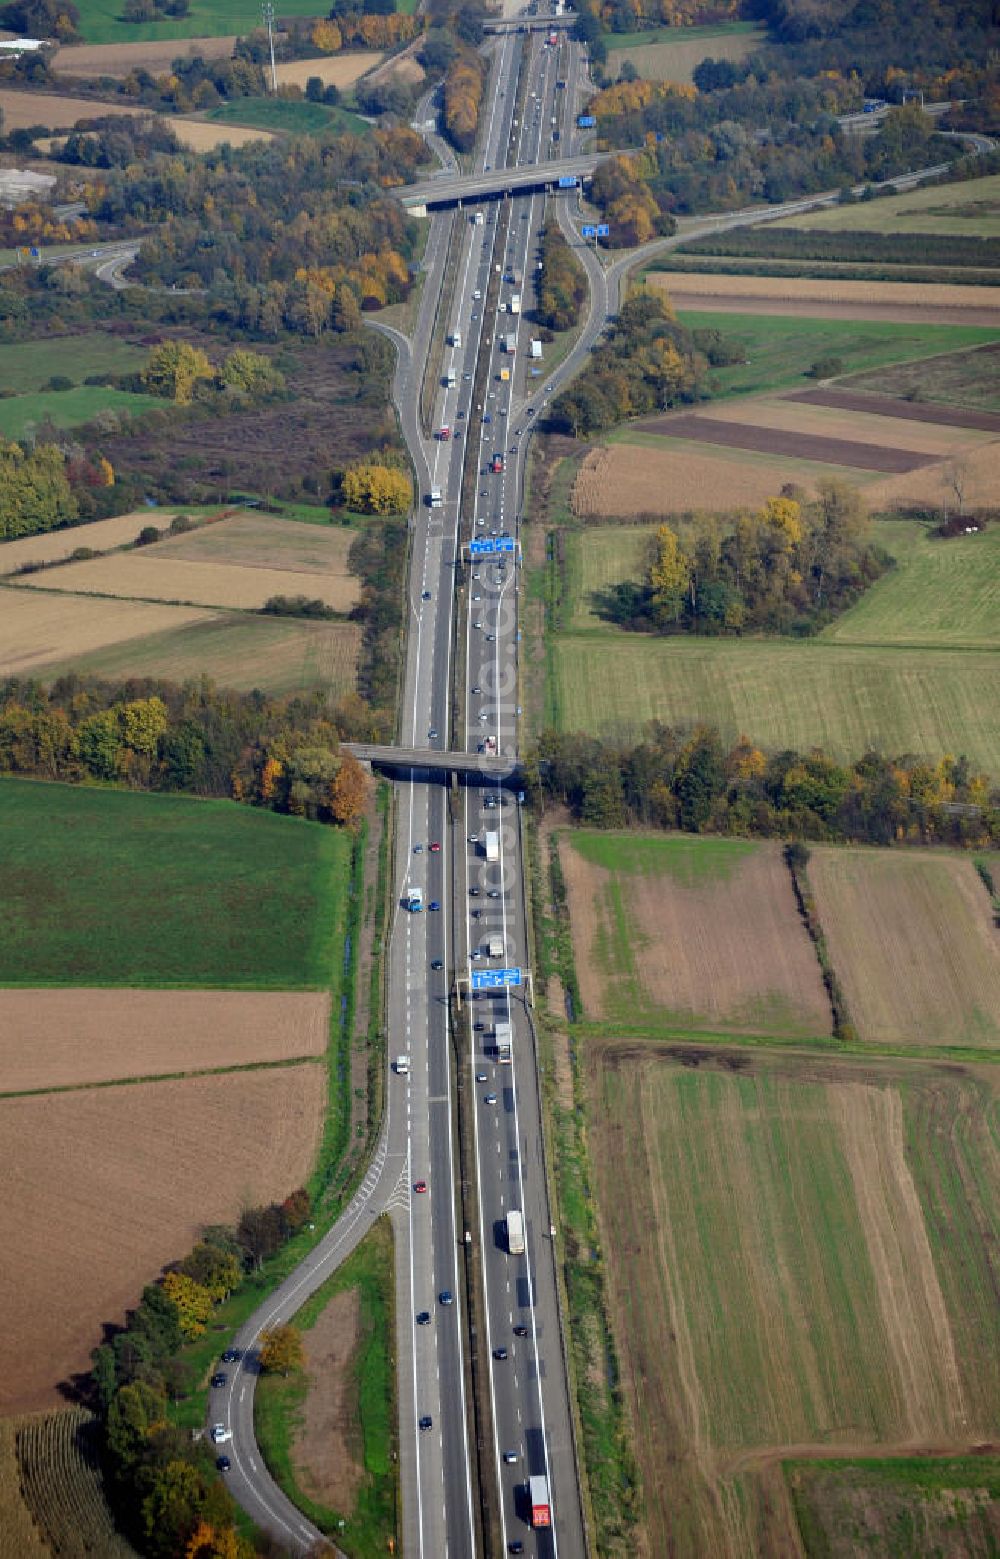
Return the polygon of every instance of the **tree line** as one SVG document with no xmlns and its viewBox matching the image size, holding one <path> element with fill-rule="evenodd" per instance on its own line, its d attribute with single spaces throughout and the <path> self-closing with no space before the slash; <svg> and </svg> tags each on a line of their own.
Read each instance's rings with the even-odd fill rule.
<svg viewBox="0 0 1000 1559">
<path fill-rule="evenodd" d="M 641 580 L 616 583 L 600 593 L 598 612 L 627 628 L 666 634 L 689 632 L 716 635 L 746 631 L 763 631 L 801 635 L 814 633 L 848 607 L 892 564 L 888 556 L 871 545 L 869 520 L 859 495 L 845 483 L 830 479 L 819 484 L 818 498 L 810 502 L 790 488 L 755 511 L 745 510 L 730 515 L 697 514 L 676 525 L 661 524 L 651 545 L 649 563 Z"/>
<path fill-rule="evenodd" d="M 619 828 L 638 826 L 737 836 L 869 843 L 879 845 L 936 843 L 964 847 L 995 847 L 1000 841 L 1000 791 L 987 775 L 974 772 L 966 758 L 945 756 L 935 763 L 912 755 L 890 756 L 871 750 L 852 762 L 842 763 L 819 750 L 766 752 L 744 736 L 728 747 L 713 727 L 682 729 L 653 721 L 636 742 L 603 740 L 586 733 L 544 732 L 526 759 L 526 784 L 540 809 L 552 801 L 566 807 L 577 821 L 593 827 Z"/>
<path fill-rule="evenodd" d="M 456 52 L 449 65 L 445 76 L 443 121 L 446 134 L 458 151 L 468 153 L 475 145 L 485 79 L 485 66 L 478 54 L 470 47 L 463 47 Z"/>
<path fill-rule="evenodd" d="M 841 231 L 823 228 L 782 229 L 770 226 L 739 228 L 693 240 L 678 247 L 680 253 L 722 256 L 846 262 L 856 261 L 886 265 L 913 265 L 967 268 L 1000 269 L 1000 239 L 959 235 L 946 237 L 929 234 L 865 230 L 865 201 L 858 201 L 857 231 Z"/>
<path fill-rule="evenodd" d="M 137 789 L 227 798 L 276 811 L 341 825 L 353 823 L 363 810 L 368 787 L 359 763 L 340 747 L 341 736 L 383 734 L 378 715 L 355 693 L 331 709 L 321 694 L 274 700 L 256 691 L 245 694 L 218 689 L 204 678 L 181 686 L 153 679 L 133 679 L 115 684 L 69 675 L 48 686 L 12 678 L 0 683 L 0 772 L 75 783 L 113 783 Z"/>
<path fill-rule="evenodd" d="M 588 298 L 589 292 L 586 275 L 581 264 L 571 249 L 557 223 L 553 220 L 546 224 L 541 237 L 541 270 L 538 280 L 538 297 L 537 318 L 541 324 L 554 331 L 566 330 L 578 323 L 582 309 Z"/>
<path fill-rule="evenodd" d="M 139 1304 L 93 1353 L 90 1373 L 72 1383 L 75 1391 L 99 1417 L 105 1454 L 105 1486 L 118 1525 L 139 1551 L 153 1559 L 173 1559 L 182 1554 L 204 1559 L 248 1559 L 274 1551 L 267 1539 L 261 1546 L 237 1534 L 235 1506 L 214 1465 L 215 1447 L 170 1420 L 170 1406 L 189 1396 L 202 1384 L 185 1354 L 186 1346 L 204 1335 L 215 1311 L 310 1221 L 311 1206 L 308 1192 L 299 1188 L 281 1203 L 245 1209 L 236 1228 L 209 1226 L 187 1257 L 170 1265 L 157 1282 L 145 1286 Z M 260 1367 L 286 1373 L 301 1360 L 300 1339 L 291 1329 L 280 1328 L 262 1336 Z"/>
<path fill-rule="evenodd" d="M 593 353 L 585 370 L 552 403 L 548 421 L 551 428 L 581 437 L 608 428 L 629 417 L 665 410 L 678 404 L 703 399 L 707 394 L 708 358 L 697 349 L 693 334 L 676 320 L 668 302 L 658 294 L 642 293 L 626 300 L 600 348 Z"/>
</svg>

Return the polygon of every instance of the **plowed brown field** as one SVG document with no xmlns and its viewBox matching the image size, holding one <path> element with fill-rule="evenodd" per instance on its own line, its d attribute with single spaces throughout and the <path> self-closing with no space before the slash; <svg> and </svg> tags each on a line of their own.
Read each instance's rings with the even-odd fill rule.
<svg viewBox="0 0 1000 1559">
<path fill-rule="evenodd" d="M 79 1086 L 130 1077 L 147 1077 L 323 1055 L 329 1039 L 330 998 L 327 993 L 86 989 L 0 989 L 0 1094 Z"/>
<path fill-rule="evenodd" d="M 58 1404 L 57 1382 L 88 1367 L 90 1351 L 101 1339 L 102 1324 L 122 1322 L 125 1310 L 167 1262 L 186 1253 L 205 1224 L 234 1222 L 243 1206 L 283 1198 L 304 1181 L 315 1160 L 326 1097 L 326 1074 L 321 1062 L 305 1062 L 288 1068 L 92 1089 L 0 1101 L 0 1131 L 5 1161 L 4 1195 L 0 1203 L 0 1239 L 7 1273 L 18 1275 L 5 1294 L 4 1315 L 9 1354 L 0 1381 L 0 1412 L 29 1411 Z"/>
<path fill-rule="evenodd" d="M 637 837 L 574 832 L 560 835 L 560 855 L 571 904 L 575 963 L 586 1018 L 623 1022 L 658 1018 L 685 1030 L 742 1032 L 801 1037 L 827 1036 L 831 1028 L 831 1015 L 816 957 L 796 906 L 791 879 L 777 845 L 725 841 L 705 842 L 659 835 Z"/>
<path fill-rule="evenodd" d="M 775 427 L 728 421 L 707 415 L 680 413 L 644 421 L 637 425 L 639 430 L 667 437 L 710 443 L 772 456 L 787 456 L 797 459 L 882 472 L 907 473 L 932 463 L 937 456 L 924 454 L 913 448 L 902 448 L 796 431 L 788 426 Z M 795 408 L 789 407 L 788 423 L 793 420 Z"/>
<path fill-rule="evenodd" d="M 887 509 L 912 503 L 954 503 L 954 498 L 946 465 L 936 465 L 925 469 L 879 479 L 864 488 L 870 510 Z M 1000 440 L 972 449 L 963 449 L 960 462 L 965 473 L 964 500 L 967 506 L 994 506 L 1000 486 Z"/>
<path fill-rule="evenodd" d="M 148 110 L 137 108 L 127 108 L 97 100 L 64 96 L 53 94 L 0 89 L 0 109 L 3 113 L 4 130 L 8 134 L 17 129 L 45 126 L 54 130 L 71 128 L 81 119 L 90 120 L 101 117 L 125 115 L 147 114 Z"/>
<path fill-rule="evenodd" d="M 776 433 L 846 442 L 853 448 L 859 444 L 941 458 L 967 446 L 977 447 L 1000 434 L 1000 418 L 996 430 L 979 431 L 968 427 L 933 424 L 927 419 L 894 418 L 887 411 L 879 416 L 867 416 L 866 411 L 814 403 L 780 395 L 743 398 L 737 403 L 723 403 L 700 412 L 699 419 L 730 425 L 765 429 Z"/>
<path fill-rule="evenodd" d="M 913 284 L 904 282 L 749 276 L 696 272 L 649 273 L 647 284 L 676 298 L 681 309 L 715 311 L 775 313 L 823 318 L 883 319 L 890 322 L 913 323 L 996 325 L 1000 320 L 1000 301 L 995 290 L 966 284 Z"/>
<path fill-rule="evenodd" d="M 869 1043 L 898 1046 L 977 1047 L 1000 1051 L 1000 945 L 992 920 L 988 896 L 969 859 L 941 854 L 817 848 L 808 868 L 833 965 L 844 987 L 848 1006 L 861 1039 Z"/>
<path fill-rule="evenodd" d="M 786 393 L 782 399 L 794 403 L 834 408 L 878 417 L 891 418 L 906 422 L 913 421 L 947 427 L 978 430 L 1000 434 L 1000 414 L 940 404 L 922 404 L 879 394 L 830 389 L 814 389 Z"/>
</svg>

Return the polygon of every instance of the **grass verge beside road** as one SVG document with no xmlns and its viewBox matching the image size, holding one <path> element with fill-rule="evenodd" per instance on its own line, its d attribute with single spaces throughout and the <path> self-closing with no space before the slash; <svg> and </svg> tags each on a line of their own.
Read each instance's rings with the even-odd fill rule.
<svg viewBox="0 0 1000 1559">
<path fill-rule="evenodd" d="M 374 1559 L 400 1543 L 394 1358 L 393 1245 L 389 1219 L 381 1219 L 342 1266 L 300 1309 L 293 1324 L 303 1333 L 309 1365 L 306 1372 L 289 1377 L 262 1376 L 255 1397 L 255 1427 L 261 1451 L 275 1479 L 302 1512 L 354 1559 Z M 325 1482 L 311 1466 L 311 1454 L 328 1459 L 329 1446 L 312 1444 L 305 1427 L 322 1425 L 330 1412 L 334 1415 L 342 1454 L 351 1460 L 358 1475 L 354 1508 L 334 1509 L 322 1500 Z M 353 1290 L 358 1294 L 357 1322 L 348 1355 L 335 1369 L 325 1368 L 321 1348 L 310 1349 L 310 1337 L 331 1301 Z"/>
</svg>

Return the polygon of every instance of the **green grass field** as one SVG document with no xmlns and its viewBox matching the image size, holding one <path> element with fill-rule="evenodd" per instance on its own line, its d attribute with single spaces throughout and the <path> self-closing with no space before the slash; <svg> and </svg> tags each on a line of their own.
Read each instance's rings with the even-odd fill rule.
<svg viewBox="0 0 1000 1559">
<path fill-rule="evenodd" d="M 872 745 L 891 754 L 918 753 L 936 759 L 947 752 L 966 755 L 976 768 L 1000 775 L 1000 658 L 987 652 L 852 646 L 821 641 L 616 638 L 602 633 L 558 636 L 551 644 L 547 720 L 565 730 L 632 737 L 652 718 L 686 725 L 704 721 L 717 726 L 727 742 L 745 734 L 765 749 L 821 747 L 837 759 L 859 758 Z"/>
<path fill-rule="evenodd" d="M 678 310 L 678 318 L 691 329 L 715 329 L 743 346 L 747 363 L 711 371 L 721 393 L 727 396 L 809 384 L 804 376 L 815 360 L 832 355 L 842 359 L 845 373 L 865 371 L 896 363 L 912 361 L 997 341 L 1000 331 L 985 327 L 899 324 L 872 320 L 859 321 L 818 319 L 790 316 L 691 311 Z M 933 361 L 928 361 L 922 379 L 928 385 L 933 384 Z"/>
<path fill-rule="evenodd" d="M 95 44 L 138 42 L 164 39 L 224 36 L 248 33 L 262 24 L 258 0 L 191 0 L 189 14 L 181 19 L 132 24 L 121 20 L 122 0 L 86 0 L 80 7 L 79 29 L 81 41 Z M 317 0 L 282 0 L 281 16 L 326 16 L 329 9 Z"/>
<path fill-rule="evenodd" d="M 736 1554 L 794 1551 L 780 1540 L 787 1517 L 774 1484 L 749 1461 L 740 1471 L 736 1450 L 800 1445 L 857 1455 L 857 1448 L 912 1442 L 953 1448 L 992 1439 L 999 1425 L 996 1386 L 1000 1339 L 991 1257 L 998 1234 L 996 1145 L 982 1127 L 985 1113 L 996 1114 L 996 1081 L 944 1076 L 929 1068 L 879 1069 L 758 1052 L 731 1068 L 726 1057 L 694 1067 L 677 1058 L 602 1044 L 588 1065 L 593 1153 L 623 1390 L 643 1425 L 638 1448 L 643 1468 L 649 1552 Z M 945 1243 L 930 1197 L 945 1185 L 953 1205 L 964 1195 L 968 1203 Z M 883 1553 L 878 1547 L 851 1546 L 818 1552 Z M 916 1543 L 900 1553 L 934 1552 Z M 863 1537 L 863 1511 L 851 1535 Z"/>
<path fill-rule="evenodd" d="M 927 233 L 953 237 L 1000 237 L 1000 173 L 981 178 L 937 187 L 920 188 L 904 194 L 868 202 L 838 206 L 816 212 L 809 212 L 779 220 L 773 226 L 814 230 L 863 231 L 885 233 Z"/>
<path fill-rule="evenodd" d="M 256 688 L 273 696 L 323 687 L 335 699 L 355 690 L 360 631 L 354 624 L 274 618 L 241 613 L 147 635 L 44 666 L 37 674 L 47 681 L 71 672 L 114 680 L 130 676 L 150 676 L 180 683 L 205 674 L 220 686 L 248 693 Z"/>
<path fill-rule="evenodd" d="M 613 627 L 600 616 L 594 597 L 614 585 L 627 581 L 638 581 L 642 578 L 655 528 L 651 526 L 590 527 L 583 531 L 563 532 L 564 558 L 564 588 L 568 609 L 565 625 L 569 629 Z"/>
<path fill-rule="evenodd" d="M 79 335 L 40 339 L 35 341 L 0 345 L 0 391 L 12 391 L 17 395 L 38 391 L 55 375 L 66 376 L 79 385 L 88 375 L 133 373 L 140 368 L 147 355 L 144 350 L 103 332 L 94 331 Z"/>
<path fill-rule="evenodd" d="M 332 979 L 350 866 L 350 841 L 337 830 L 228 803 L 4 779 L 0 786 L 0 984 L 282 988 L 322 988 Z"/>
<path fill-rule="evenodd" d="M 825 1460 L 784 1462 L 783 1469 L 792 1498 L 807 1559 L 844 1559 L 855 1552 L 852 1535 L 864 1530 L 865 1553 L 876 1559 L 912 1559 L 913 1554 L 948 1554 L 953 1559 L 973 1559 L 996 1551 L 996 1514 L 1000 1498 L 1000 1460 L 993 1455 L 849 1461 Z"/>
<path fill-rule="evenodd" d="M 976 535 L 944 540 L 933 538 L 928 527 L 916 522 L 886 520 L 875 524 L 875 540 L 897 558 L 897 567 L 874 585 L 859 602 L 821 634 L 823 641 L 841 644 L 876 644 L 967 648 L 1000 647 L 1000 527 L 993 527 Z"/>
<path fill-rule="evenodd" d="M 661 27 L 649 32 L 605 35 L 609 54 L 609 72 L 616 77 L 625 62 L 633 63 L 642 79 L 690 83 L 694 69 L 706 58 L 741 60 L 764 41 L 765 33 L 751 23 L 736 23 L 722 26 L 686 27 Z"/>
<path fill-rule="evenodd" d="M 348 1376 L 346 1392 L 358 1433 L 355 1452 L 363 1463 L 364 1478 L 354 1510 L 333 1511 L 310 1496 L 297 1475 L 293 1440 L 302 1420 L 309 1383 L 306 1377 L 262 1377 L 255 1399 L 255 1427 L 266 1462 L 290 1498 L 323 1531 L 336 1536 L 353 1559 L 373 1559 L 387 1552 L 390 1539 L 398 1545 L 400 1534 L 395 1442 L 395 1382 L 393 1364 L 393 1236 L 387 1218 L 378 1222 L 336 1273 L 309 1299 L 295 1317 L 295 1327 L 307 1334 L 314 1328 L 327 1304 L 336 1296 L 351 1290 L 359 1290 L 360 1310 L 358 1343 L 345 1371 Z M 349 1524 L 343 1537 L 337 1523 L 344 1518 Z"/>
<path fill-rule="evenodd" d="M 0 399 L 0 435 L 13 439 L 20 439 L 31 425 L 37 425 L 47 418 L 57 427 L 67 429 L 91 420 L 100 412 L 111 410 L 125 417 L 135 416 L 163 403 L 159 398 L 145 394 L 131 393 L 108 387 L 81 386 L 67 391 L 42 391 Z"/>
<path fill-rule="evenodd" d="M 239 98 L 213 109 L 206 117 L 212 121 L 264 130 L 297 134 L 314 133 L 327 130 L 368 134 L 371 128 L 361 117 L 341 108 L 311 102 L 264 97 L 260 98 Z"/>
<path fill-rule="evenodd" d="M 682 887 L 695 887 L 702 884 L 728 881 L 746 858 L 757 851 L 758 845 L 752 841 L 678 835 L 631 834 L 620 832 L 575 829 L 567 837 L 571 848 L 591 864 L 617 874 L 645 876 L 665 876 Z"/>
</svg>

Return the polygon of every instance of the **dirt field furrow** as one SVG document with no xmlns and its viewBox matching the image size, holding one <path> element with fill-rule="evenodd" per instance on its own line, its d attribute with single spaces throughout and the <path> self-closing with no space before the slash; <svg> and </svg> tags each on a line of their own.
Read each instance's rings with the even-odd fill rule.
<svg viewBox="0 0 1000 1559">
<path fill-rule="evenodd" d="M 802 434 L 786 429 L 777 429 L 717 420 L 709 416 L 680 413 L 637 423 L 638 430 L 671 438 L 689 439 L 772 456 L 783 456 L 880 472 L 907 473 L 934 463 L 937 457 L 915 451 L 868 444 L 859 441 Z"/>
<path fill-rule="evenodd" d="M 1000 433 L 1000 414 L 940 404 L 922 404 L 897 398 L 832 389 L 813 389 L 786 393 L 783 398 L 789 402 L 827 407 L 874 416 L 931 424 L 941 426 Z"/>
<path fill-rule="evenodd" d="M 877 319 L 900 323 L 969 324 L 1000 325 L 1000 290 L 965 284 L 915 284 L 902 281 L 865 281 L 829 278 L 773 277 L 698 272 L 650 273 L 647 283 L 677 299 L 680 310 L 702 311 L 751 312 L 820 318 Z"/>
<path fill-rule="evenodd" d="M 329 1040 L 329 993 L 94 989 L 0 989 L 0 1095 L 94 1084 L 118 1079 L 250 1065 L 324 1054 Z"/>
<path fill-rule="evenodd" d="M 104 1325 L 121 1325 L 125 1311 L 168 1262 L 187 1253 L 205 1224 L 235 1222 L 243 1207 L 282 1199 L 304 1182 L 314 1162 L 326 1098 L 326 1072 L 321 1062 L 308 1062 L 275 1070 L 79 1090 L 68 1093 L 0 1100 L 0 1139 L 4 1144 L 5 1194 L 0 1205 L 0 1238 L 8 1271 L 19 1275 L 4 1295 L 5 1332 L 10 1352 L 0 1383 L 0 1412 L 31 1411 L 59 1404 L 58 1382 L 89 1367 L 90 1350 L 100 1342 Z"/>
</svg>

